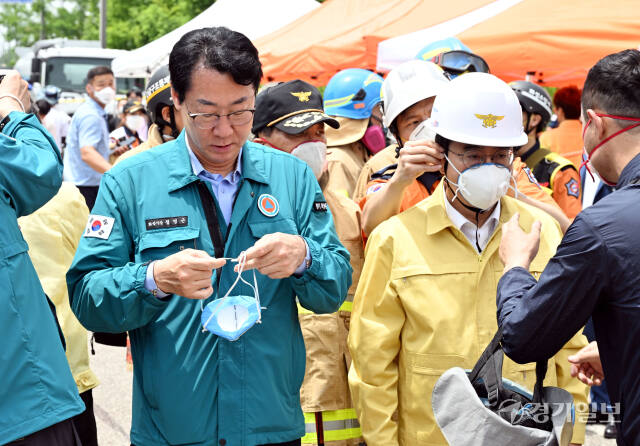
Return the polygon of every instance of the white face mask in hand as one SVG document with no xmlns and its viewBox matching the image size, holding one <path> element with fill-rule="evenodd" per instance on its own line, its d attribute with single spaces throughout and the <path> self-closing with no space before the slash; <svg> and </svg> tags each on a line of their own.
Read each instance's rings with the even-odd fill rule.
<svg viewBox="0 0 640 446">
<path fill-rule="evenodd" d="M 321 141 L 307 141 L 298 145 L 291 151 L 291 155 L 297 157 L 307 163 L 315 175 L 316 179 L 319 179 L 322 174 L 326 160 L 326 154 L 327 148 L 325 143 Z"/>
<path fill-rule="evenodd" d="M 241 277 L 246 261 L 246 254 L 243 252 L 238 258 L 239 268 L 237 278 L 224 297 L 215 300 L 206 305 L 202 310 L 201 320 L 203 327 L 203 331 L 209 331 L 218 336 L 231 341 L 235 341 L 247 331 L 256 323 L 261 323 L 261 310 L 255 270 L 253 272 L 254 284 L 252 285 Z M 255 297 L 242 295 L 228 296 L 240 280 L 252 288 Z"/>
<path fill-rule="evenodd" d="M 503 165 L 494 163 L 486 163 L 475 165 L 460 172 L 445 154 L 445 157 L 453 169 L 459 173 L 458 182 L 454 183 L 447 178 L 448 183 L 457 187 L 454 198 L 454 201 L 459 192 L 468 204 L 481 210 L 485 210 L 490 208 L 498 202 L 502 196 L 506 194 L 513 178 L 509 169 Z"/>
<path fill-rule="evenodd" d="M 428 124 L 429 120 L 426 120 L 422 122 L 414 129 L 409 138 L 410 141 L 424 140 L 435 141 L 436 134 L 432 127 Z"/>
</svg>

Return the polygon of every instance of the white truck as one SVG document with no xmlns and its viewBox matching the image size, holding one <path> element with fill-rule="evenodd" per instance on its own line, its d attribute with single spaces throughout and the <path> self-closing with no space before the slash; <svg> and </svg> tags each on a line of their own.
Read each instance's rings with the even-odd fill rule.
<svg viewBox="0 0 640 446">
<path fill-rule="evenodd" d="M 47 85 L 55 85 L 62 90 L 59 102 L 61 109 L 71 115 L 85 99 L 85 86 L 87 72 L 93 67 L 102 65 L 111 66 L 111 61 L 116 57 L 127 53 L 127 50 L 107 49 L 101 48 L 98 41 L 88 41 L 61 39 L 51 39 L 36 42 L 29 51 L 18 60 L 14 68 L 20 72 L 23 77 L 31 82 L 35 88 L 39 88 L 36 84 L 43 88 Z M 141 90 L 144 90 L 144 78 L 117 78 L 116 83 L 117 93 L 124 95 L 135 85 Z"/>
</svg>

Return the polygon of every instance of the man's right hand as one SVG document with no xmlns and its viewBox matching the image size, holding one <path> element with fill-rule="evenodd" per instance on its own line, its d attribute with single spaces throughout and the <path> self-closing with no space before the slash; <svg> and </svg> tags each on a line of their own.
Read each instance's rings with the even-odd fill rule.
<svg viewBox="0 0 640 446">
<path fill-rule="evenodd" d="M 593 341 L 574 355 L 568 357 L 568 359 L 571 364 L 571 375 L 577 378 L 585 384 L 592 386 L 597 386 L 601 385 L 604 378 L 604 374 L 600 358 L 597 342 Z"/>
<path fill-rule="evenodd" d="M 440 170 L 442 166 L 444 157 L 444 149 L 434 142 L 426 140 L 420 141 L 407 141 L 399 153 L 398 166 L 390 182 L 406 187 L 425 172 L 436 172 Z"/>
<path fill-rule="evenodd" d="M 15 96 L 20 102 L 20 104 L 14 99 L 10 97 L 5 97 L 0 99 L 0 117 L 3 117 L 7 115 L 12 111 L 22 111 L 21 105 L 27 113 L 30 108 L 30 97 L 27 82 L 23 80 L 18 72 L 12 69 L 4 78 L 0 84 L 0 96 L 7 94 Z"/>
<path fill-rule="evenodd" d="M 169 294 L 175 294 L 192 299 L 205 299 L 212 295 L 214 291 L 211 282 L 213 270 L 224 266 L 227 260 L 212 257 L 204 251 L 191 249 L 186 249 L 177 253 L 155 262 L 153 273 L 156 286 L 163 292 Z"/>
</svg>

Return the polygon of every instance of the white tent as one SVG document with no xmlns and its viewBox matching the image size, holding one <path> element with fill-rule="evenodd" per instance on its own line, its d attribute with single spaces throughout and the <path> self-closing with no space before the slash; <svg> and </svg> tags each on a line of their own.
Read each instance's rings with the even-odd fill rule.
<svg viewBox="0 0 640 446">
<path fill-rule="evenodd" d="M 319 2 L 311 0 L 217 0 L 214 4 L 189 22 L 161 37 L 112 61 L 112 69 L 117 77 L 149 77 L 153 71 L 162 65 L 168 63 L 169 53 L 177 41 L 187 32 L 204 27 L 223 26 L 245 34 L 251 41 L 275 31 L 320 6 Z"/>
<path fill-rule="evenodd" d="M 428 44 L 446 37 L 454 36 L 486 20 L 499 14 L 523 1 L 521 0 L 495 0 L 495 1 L 466 14 L 428 28 L 382 41 L 378 44 L 377 69 L 383 72 L 389 71 L 404 62 L 415 58 L 420 50 Z"/>
</svg>

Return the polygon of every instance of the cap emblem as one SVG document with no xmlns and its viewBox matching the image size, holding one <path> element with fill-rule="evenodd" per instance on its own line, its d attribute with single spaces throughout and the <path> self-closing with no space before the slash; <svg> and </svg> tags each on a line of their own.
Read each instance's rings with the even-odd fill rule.
<svg viewBox="0 0 640 446">
<path fill-rule="evenodd" d="M 496 127 L 496 123 L 504 118 L 504 116 L 498 116 L 490 114 L 486 115 L 475 114 L 475 116 L 483 121 L 482 126 L 486 128 L 494 128 Z"/>
<path fill-rule="evenodd" d="M 295 96 L 299 101 L 300 102 L 309 102 L 309 98 L 311 94 L 311 91 L 304 91 L 300 92 L 291 92 L 291 95 Z"/>
</svg>

